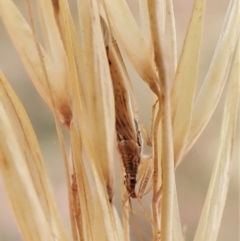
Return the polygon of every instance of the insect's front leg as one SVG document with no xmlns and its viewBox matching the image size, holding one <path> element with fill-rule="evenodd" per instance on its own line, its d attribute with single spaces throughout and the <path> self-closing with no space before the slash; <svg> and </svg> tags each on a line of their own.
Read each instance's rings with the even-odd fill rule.
<svg viewBox="0 0 240 241">
<path fill-rule="evenodd" d="M 153 172 L 153 158 L 148 156 L 148 157 L 143 158 L 140 165 L 139 166 L 137 178 L 137 182 L 141 181 L 140 182 L 137 194 L 137 198 L 140 199 L 145 195 L 152 189 L 152 185 L 151 184 L 148 188 L 149 180 L 151 179 Z"/>
</svg>

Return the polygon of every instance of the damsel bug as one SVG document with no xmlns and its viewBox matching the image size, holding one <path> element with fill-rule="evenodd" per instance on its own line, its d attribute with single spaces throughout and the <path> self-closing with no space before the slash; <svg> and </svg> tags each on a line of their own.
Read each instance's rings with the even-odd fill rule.
<svg viewBox="0 0 240 241">
<path fill-rule="evenodd" d="M 137 175 L 138 167 L 140 163 L 141 159 L 141 148 L 142 150 L 140 132 L 138 129 L 138 124 L 136 120 L 135 119 L 135 123 L 137 135 L 137 141 L 132 140 L 128 140 L 117 131 L 118 147 L 123 163 L 125 170 L 126 176 L 125 174 L 125 179 L 124 183 L 126 188 L 128 192 L 132 198 L 136 198 L 135 188 L 137 181 L 136 177 Z"/>
<path fill-rule="evenodd" d="M 138 124 L 136 115 L 132 114 L 137 112 L 132 110 L 132 103 L 136 106 L 132 89 L 130 81 L 120 52 L 117 44 L 115 40 L 111 41 L 110 40 L 111 37 L 106 24 L 103 18 L 101 16 L 101 25 L 103 33 L 104 41 L 112 79 L 113 88 L 115 103 L 115 112 L 116 124 L 117 142 L 118 148 L 123 164 L 125 171 L 125 177 L 124 184 L 130 197 L 133 198 L 141 197 L 143 195 L 150 176 L 151 176 L 151 161 L 149 161 L 148 166 L 142 165 L 146 167 L 146 171 L 143 175 L 143 170 L 141 170 L 142 176 L 142 180 L 140 184 L 139 192 L 139 196 L 137 196 L 135 191 L 135 187 L 137 183 L 137 176 L 142 157 L 142 142 L 141 133 Z M 145 158 L 149 160 L 149 157 Z"/>
<path fill-rule="evenodd" d="M 127 72 L 124 65 L 120 52 L 117 45 L 115 41 L 109 41 L 110 37 L 105 21 L 101 17 L 101 24 L 103 32 L 104 40 L 106 48 L 107 56 L 109 63 L 113 86 L 115 105 L 116 131 L 117 135 L 118 149 L 122 159 L 125 170 L 125 179 L 124 184 L 131 198 L 136 198 L 135 187 L 137 182 L 137 178 L 138 167 L 140 163 L 141 159 L 142 146 L 141 135 L 136 117 L 133 116 L 131 101 L 129 95 L 129 89 L 131 89 L 128 79 Z"/>
</svg>

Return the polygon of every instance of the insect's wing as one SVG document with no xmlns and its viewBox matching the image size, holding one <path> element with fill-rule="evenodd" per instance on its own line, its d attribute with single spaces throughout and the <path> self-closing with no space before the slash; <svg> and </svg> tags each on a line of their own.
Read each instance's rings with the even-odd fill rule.
<svg viewBox="0 0 240 241">
<path fill-rule="evenodd" d="M 109 41 L 112 39 L 107 26 L 103 18 L 101 18 L 101 23 L 107 54 L 112 79 L 115 102 L 116 124 L 116 130 L 119 137 L 120 135 L 122 140 L 133 140 L 137 142 L 138 136 L 138 127 L 136 130 L 136 125 L 134 122 L 135 117 L 134 116 L 132 108 L 129 90 L 131 90 L 131 86 L 128 86 L 129 84 L 127 73 L 119 51 L 116 42 Z"/>
<path fill-rule="evenodd" d="M 112 77 L 113 81 L 114 92 L 115 98 L 115 103 L 116 123 L 116 129 L 118 134 L 122 135 L 125 140 L 135 140 L 136 142 L 136 132 L 134 120 L 133 113 L 129 96 L 129 94 L 127 91 L 126 87 L 123 82 L 121 82 L 116 78 Z"/>
<path fill-rule="evenodd" d="M 137 137 L 136 129 L 134 121 L 134 117 L 130 98 L 129 93 L 127 86 L 127 83 L 125 73 L 120 61 L 119 60 L 114 48 L 110 47 L 108 52 L 108 56 L 110 65 L 110 69 L 112 78 L 115 101 L 116 124 L 116 129 L 118 133 L 124 137 L 124 139 L 131 140 L 135 140 L 136 142 L 136 135 Z"/>
</svg>

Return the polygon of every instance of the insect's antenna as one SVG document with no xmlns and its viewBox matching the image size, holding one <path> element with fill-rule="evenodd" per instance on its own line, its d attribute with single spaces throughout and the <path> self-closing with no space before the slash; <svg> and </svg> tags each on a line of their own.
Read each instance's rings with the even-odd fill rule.
<svg viewBox="0 0 240 241">
<path fill-rule="evenodd" d="M 137 198 L 137 201 L 145 218 L 147 219 L 156 230 L 158 230 L 158 228 L 157 228 L 149 214 L 147 212 L 145 208 L 142 203 L 140 198 Z"/>
<path fill-rule="evenodd" d="M 127 198 L 124 198 L 123 202 L 122 200 L 122 205 L 125 206 L 128 200 L 130 205 L 131 204 L 130 199 L 131 194 L 128 193 L 123 195 Z"/>
</svg>

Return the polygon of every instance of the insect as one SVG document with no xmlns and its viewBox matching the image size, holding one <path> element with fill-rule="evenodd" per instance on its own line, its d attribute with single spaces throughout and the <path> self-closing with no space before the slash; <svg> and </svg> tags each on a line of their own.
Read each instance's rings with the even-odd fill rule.
<svg viewBox="0 0 240 241">
<path fill-rule="evenodd" d="M 140 163 L 141 159 L 142 144 L 141 143 L 141 135 L 139 130 L 138 129 L 138 124 L 136 120 L 135 119 L 135 123 L 137 135 L 137 141 L 132 140 L 128 140 L 117 131 L 118 148 L 122 159 L 125 170 L 125 179 L 124 183 L 126 188 L 128 192 L 132 198 L 136 198 L 135 188 L 137 181 L 136 177 L 137 175 L 138 167 Z"/>
<path fill-rule="evenodd" d="M 138 168 L 140 164 L 142 157 L 142 141 L 141 134 L 138 123 L 137 118 L 133 113 L 132 106 L 132 101 L 134 104 L 132 89 L 123 60 L 115 40 L 109 40 L 112 38 L 109 33 L 107 26 L 103 18 L 101 18 L 101 23 L 109 66 L 112 80 L 115 103 L 115 112 L 116 124 L 115 122 L 117 137 L 117 144 L 119 152 L 120 153 L 124 168 L 125 169 L 124 184 L 130 197 L 137 198 L 136 194 L 135 189 L 137 182 L 137 178 Z"/>
</svg>

